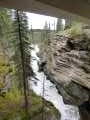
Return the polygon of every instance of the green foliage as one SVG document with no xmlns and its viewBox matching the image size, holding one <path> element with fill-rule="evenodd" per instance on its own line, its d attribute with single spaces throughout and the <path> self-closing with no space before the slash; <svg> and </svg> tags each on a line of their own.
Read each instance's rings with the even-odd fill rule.
<svg viewBox="0 0 90 120">
<path fill-rule="evenodd" d="M 20 92 L 16 90 L 16 92 L 15 90 L 12 94 L 12 92 L 8 92 L 5 97 L 6 98 L 4 98 L 0 96 L 0 118 L 2 118 L 2 120 L 12 120 L 16 119 L 15 120 L 19 118 L 19 120 L 28 120 L 28 119 L 25 113 L 24 108 L 23 109 L 24 103 L 23 105 L 24 97 L 19 93 Z M 38 96 L 32 91 L 30 92 L 31 96 L 32 97 L 27 98 L 29 99 L 29 119 L 37 120 L 39 120 L 37 119 L 42 120 L 42 98 Z M 45 102 L 45 103 L 47 107 L 45 109 L 46 112 L 49 112 L 47 113 L 52 115 L 50 116 L 54 115 L 58 116 L 58 111 L 53 107 L 51 103 L 47 102 Z M 4 114 L 3 112 L 4 110 Z M 30 102 L 31 101 L 33 102 Z"/>
<path fill-rule="evenodd" d="M 30 53 L 29 44 L 30 46 L 28 34 L 29 33 L 28 28 L 27 17 L 25 12 L 17 11 L 19 12 L 15 11 L 14 12 L 14 17 L 15 15 L 14 20 L 14 25 L 13 23 L 14 27 L 14 34 L 13 32 L 14 40 L 12 42 L 14 43 L 14 47 L 15 53 L 13 59 L 15 61 L 16 67 L 16 75 L 18 76 L 17 81 L 18 79 L 18 87 L 22 88 L 23 86 L 23 81 L 24 77 L 23 79 L 23 74 L 25 74 L 25 79 L 27 79 L 27 69 L 29 68 L 30 60 Z M 22 58 L 23 60 L 24 62 L 24 64 L 22 64 Z M 23 59 L 22 57 L 22 54 L 20 53 L 23 53 Z M 18 18 L 19 16 L 19 20 L 18 22 Z M 19 27 L 20 25 L 20 29 L 19 31 Z M 25 69 L 23 72 L 23 68 Z M 20 35 L 19 33 L 20 31 Z M 21 38 L 21 42 L 20 40 Z"/>
<path fill-rule="evenodd" d="M 63 28 L 62 19 L 58 18 L 57 21 L 57 28 L 56 28 L 58 33 L 58 31 L 62 31 L 64 27 Z"/>
<path fill-rule="evenodd" d="M 72 23 L 72 26 L 69 28 L 61 32 L 57 33 L 57 34 L 69 37 L 73 37 L 78 35 L 83 34 L 82 23 L 76 22 Z"/>
<path fill-rule="evenodd" d="M 41 39 L 42 36 L 42 30 L 30 30 L 29 37 L 30 43 L 35 44 L 40 44 L 41 42 L 42 37 Z"/>
<path fill-rule="evenodd" d="M 13 103 L 16 103 L 21 100 L 21 94 L 19 88 L 18 90 L 16 85 L 15 87 L 15 82 L 14 84 L 11 91 L 6 93 L 5 98 Z"/>
<path fill-rule="evenodd" d="M 46 21 L 43 29 L 47 31 L 48 29 L 49 31 L 49 27 L 47 22 Z"/>
<path fill-rule="evenodd" d="M 3 88 L 4 86 L 3 82 L 0 80 L 0 88 Z"/>
<path fill-rule="evenodd" d="M 4 37 L 2 36 L 5 35 L 6 36 L 9 29 L 10 28 L 11 20 L 10 15 L 11 17 L 11 12 L 8 10 L 3 8 L 1 9 L 0 7 L 0 36 Z"/>
<path fill-rule="evenodd" d="M 3 54 L 1 57 L 0 55 L 0 87 L 1 89 L 4 88 L 4 81 L 5 77 L 9 71 L 9 67 L 10 67 L 7 63 Z"/>
<path fill-rule="evenodd" d="M 10 38 L 11 40 L 10 32 L 12 28 L 12 21 L 11 17 L 12 15 L 10 10 L 3 8 L 1 8 L 0 11 L 0 42 L 3 47 L 3 50 L 6 54 L 6 49 L 8 53 L 9 44 Z M 4 51 L 4 49 L 5 49 L 5 50 Z"/>
<path fill-rule="evenodd" d="M 23 89 L 22 84 L 23 77 L 22 65 L 21 61 L 22 61 L 21 57 L 20 46 L 19 34 L 18 27 L 17 15 L 15 13 L 15 19 L 12 19 L 11 13 L 13 13 L 10 10 L 6 9 L 2 9 L 0 12 L 0 33 L 0 88 L 4 88 L 5 87 L 4 84 L 5 80 L 6 80 L 6 75 L 9 74 L 10 76 L 11 77 L 7 79 L 8 82 L 9 80 L 11 81 L 11 85 L 9 89 L 8 88 L 4 96 L 0 94 L 0 119 L 3 120 L 28 120 L 28 117 L 25 111 L 25 98 L 23 93 L 22 95 L 21 89 Z M 31 66 L 27 66 L 30 65 L 30 55 L 29 44 L 30 46 L 28 35 L 28 29 L 27 18 L 24 12 L 20 12 L 19 10 L 20 22 L 20 28 L 22 40 L 23 49 L 24 57 L 24 62 L 25 76 L 26 80 L 27 78 L 30 74 L 30 69 L 27 68 Z M 30 119 L 36 120 L 40 119 L 38 120 L 42 119 L 42 98 L 37 96 L 31 91 L 30 94 L 30 96 L 28 96 L 29 104 L 28 109 L 29 107 L 29 115 Z M 48 109 L 52 115 L 57 111 L 52 105 L 48 104 Z M 48 43 L 45 38 L 45 43 L 49 44 Z M 27 71 L 29 71 L 29 74 L 27 74 Z M 46 107 L 45 109 L 47 110 Z M 4 78 L 4 82 L 3 81 Z M 20 85 L 21 83 L 21 87 Z M 36 117 L 38 118 L 35 118 Z"/>
<path fill-rule="evenodd" d="M 65 19 L 65 28 L 63 29 L 69 29 L 72 25 L 73 21 L 69 18 L 67 19 Z"/>
<path fill-rule="evenodd" d="M 21 62 L 21 60 L 20 45 L 19 40 L 18 25 L 17 25 L 18 23 L 12 19 L 11 14 L 11 12 L 7 9 L 2 9 L 0 12 L 0 28 L 1 32 L 0 37 L 1 41 L 0 39 L 0 87 L 1 89 L 5 87 L 6 80 L 9 81 L 9 78 L 6 78 L 7 74 L 11 75 L 10 81 L 12 82 L 10 88 L 11 86 L 10 92 L 6 92 L 6 94 L 4 99 L 3 99 L 6 103 L 4 104 L 8 104 L 8 102 L 11 102 L 11 104 L 16 103 L 21 98 L 20 91 L 21 86 L 18 85 L 19 81 L 19 77 L 21 81 L 22 79 L 22 75 L 23 77 L 22 71 L 22 67 L 20 66 Z M 26 52 L 27 53 L 28 53 L 27 46 L 28 45 L 27 30 L 28 30 L 26 22 L 27 22 L 27 18 L 25 18 L 25 14 L 20 12 L 21 15 L 20 16 L 21 31 L 22 31 L 21 33 L 23 41 L 24 48 L 25 60 L 27 60 Z M 14 84 L 13 86 L 12 84 L 14 80 Z M 25 61 L 25 65 L 27 62 L 28 61 Z M 7 106 L 5 106 L 2 108 L 6 107 L 7 110 Z M 13 57 L 15 59 L 12 59 L 12 55 Z M 19 89 L 15 89 L 17 88 L 17 85 Z M 7 87 L 7 89 L 6 91 L 9 89 Z M 10 16 L 9 17 L 9 12 L 10 14 Z M 14 23 L 14 24 L 11 23 L 15 22 Z M 15 31 L 14 29 L 15 26 Z M 16 81 L 17 79 L 17 82 L 15 82 Z M 17 70 L 18 68 L 18 72 Z M 5 100 L 6 98 L 6 102 Z M 12 106 L 13 108 L 13 105 Z"/>
</svg>

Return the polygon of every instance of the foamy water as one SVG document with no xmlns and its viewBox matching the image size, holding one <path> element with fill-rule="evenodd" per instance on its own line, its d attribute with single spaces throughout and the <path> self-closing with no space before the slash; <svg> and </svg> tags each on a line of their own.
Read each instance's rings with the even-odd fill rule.
<svg viewBox="0 0 90 120">
<path fill-rule="evenodd" d="M 78 107 L 64 104 L 62 96 L 59 94 L 57 89 L 55 85 L 49 80 L 48 80 L 43 72 L 38 72 L 38 64 L 37 64 L 40 59 L 37 56 L 37 52 L 39 52 L 39 49 L 37 45 L 33 45 L 32 47 L 34 48 L 31 52 L 32 59 L 31 64 L 32 68 L 36 75 L 36 78 L 39 80 L 37 80 L 33 78 L 32 79 L 30 82 L 30 86 L 36 94 L 43 97 L 50 102 L 59 110 L 61 114 L 61 119 L 59 120 L 80 120 L 79 112 Z M 43 80 L 45 81 L 44 86 L 44 90 L 45 88 L 44 96 L 43 93 Z"/>
</svg>

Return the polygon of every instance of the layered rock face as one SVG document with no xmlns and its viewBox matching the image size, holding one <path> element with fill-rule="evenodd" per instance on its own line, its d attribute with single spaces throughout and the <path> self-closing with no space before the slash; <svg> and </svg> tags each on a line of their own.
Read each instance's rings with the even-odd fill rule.
<svg viewBox="0 0 90 120">
<path fill-rule="evenodd" d="M 44 69 L 44 70 L 49 78 L 50 79 L 55 83 L 59 91 L 63 97 L 65 103 L 79 106 L 81 113 L 82 114 L 84 115 L 83 120 L 88 120 L 90 119 L 90 114 L 89 116 L 90 110 L 90 38 L 86 37 L 88 36 L 84 34 L 80 35 L 78 35 L 72 38 L 58 35 L 54 36 L 54 37 L 51 42 L 51 56 L 52 60 L 51 61 L 52 66 L 49 70 L 48 58 L 45 58 L 45 55 L 44 57 L 46 62 L 47 59 L 47 62 L 46 69 Z M 86 116 L 86 119 L 85 118 Z"/>
<path fill-rule="evenodd" d="M 73 38 L 64 37 L 62 36 L 58 36 L 54 37 L 52 44 L 52 63 L 53 67 L 51 71 L 51 75 L 52 73 L 55 79 L 55 80 L 58 84 L 57 86 L 64 99 L 65 102 L 70 104 L 79 105 L 83 104 L 84 102 L 89 100 L 90 94 L 90 40 L 87 36 L 83 34 L 84 35 L 79 35 Z"/>
</svg>

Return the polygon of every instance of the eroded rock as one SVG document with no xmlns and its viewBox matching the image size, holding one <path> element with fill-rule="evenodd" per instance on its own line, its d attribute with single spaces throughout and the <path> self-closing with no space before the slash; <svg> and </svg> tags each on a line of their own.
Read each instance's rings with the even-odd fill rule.
<svg viewBox="0 0 90 120">
<path fill-rule="evenodd" d="M 89 38 L 84 34 L 80 35 L 78 35 L 72 38 L 67 37 L 63 36 L 56 35 L 53 39 L 51 43 L 52 55 L 51 54 L 52 58 L 52 66 L 50 71 L 50 68 L 48 73 L 48 61 L 47 63 L 47 67 L 45 67 L 45 72 L 50 75 L 51 73 L 51 79 L 53 79 L 53 80 L 57 86 L 59 91 L 62 95 L 64 99 L 65 103 L 76 105 L 80 105 L 84 103 L 86 101 L 88 101 L 90 94 L 90 38 Z M 44 55 L 45 60 L 49 61 L 48 60 L 48 57 L 47 59 Z"/>
</svg>

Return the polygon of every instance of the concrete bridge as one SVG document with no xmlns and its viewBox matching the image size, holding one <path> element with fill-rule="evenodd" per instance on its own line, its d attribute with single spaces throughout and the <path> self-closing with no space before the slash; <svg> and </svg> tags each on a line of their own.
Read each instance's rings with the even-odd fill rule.
<svg viewBox="0 0 90 120">
<path fill-rule="evenodd" d="M 3 7 L 15 9 L 18 9 L 30 12 L 34 12 L 35 13 L 47 15 L 56 17 L 65 18 L 74 19 L 82 21 L 85 21 L 86 23 L 90 23 L 90 0 L 0 0 L 0 6 Z"/>
</svg>

